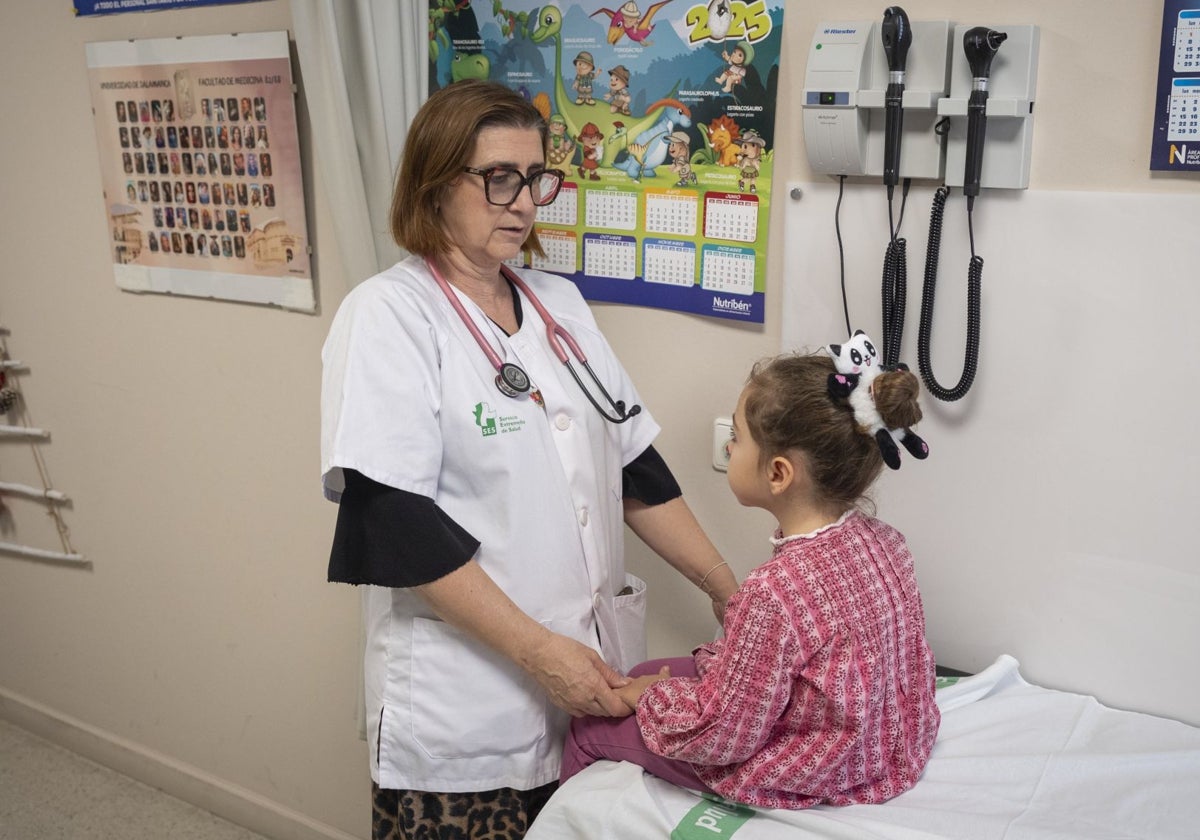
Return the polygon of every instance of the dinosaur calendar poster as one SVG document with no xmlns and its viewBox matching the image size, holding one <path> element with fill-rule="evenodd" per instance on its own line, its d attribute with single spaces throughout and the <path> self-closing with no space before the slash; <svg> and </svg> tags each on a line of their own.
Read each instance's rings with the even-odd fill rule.
<svg viewBox="0 0 1200 840">
<path fill-rule="evenodd" d="M 477 78 L 500 82 L 523 94 L 551 125 L 546 164 L 568 175 L 555 203 L 539 209 L 536 226 L 546 256 L 519 258 L 516 262 L 569 277 L 590 300 L 634 304 L 755 323 L 764 321 L 767 234 L 775 143 L 775 113 L 784 4 L 781 0 L 730 0 L 642 2 L 524 2 L 520 0 L 429 0 L 430 92 L 462 79 Z"/>
</svg>

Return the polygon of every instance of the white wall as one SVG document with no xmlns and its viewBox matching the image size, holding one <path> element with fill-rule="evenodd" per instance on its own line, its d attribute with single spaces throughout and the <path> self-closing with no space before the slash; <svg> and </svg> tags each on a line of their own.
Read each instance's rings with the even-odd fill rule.
<svg viewBox="0 0 1200 840">
<path fill-rule="evenodd" d="M 932 449 L 924 463 L 904 457 L 901 469 L 880 481 L 879 508 L 908 536 L 918 561 L 932 644 L 940 660 L 968 670 L 980 670 L 1002 652 L 1017 656 L 1026 677 L 1043 685 L 1089 693 L 1114 706 L 1151 711 L 1199 724 L 1200 673 L 1180 664 L 1195 660 L 1200 640 L 1200 583 L 1196 548 L 1183 526 L 1195 505 L 1200 451 L 1179 443 L 1176 420 L 1194 411 L 1194 394 L 1181 385 L 1200 354 L 1200 336 L 1184 326 L 1183 316 L 1200 305 L 1194 244 L 1174 231 L 1200 217 L 1200 196 L 1041 190 L 1018 194 L 984 194 L 975 205 L 975 239 L 984 263 L 979 374 L 963 402 L 943 403 L 927 398 L 920 430 Z M 787 286 L 784 346 L 811 346 L 816 336 L 844 333 L 832 217 L 838 189 L 832 184 L 808 184 L 800 201 L 790 202 L 785 226 L 789 269 L 799 277 L 826 278 L 826 282 Z M 849 277 L 857 281 L 850 296 L 851 319 L 878 335 L 880 265 L 888 227 L 883 190 L 875 184 L 849 188 L 841 209 Z M 932 348 L 933 370 L 942 387 L 954 387 L 962 370 L 968 244 L 962 196 L 948 201 L 936 300 Z M 903 232 L 908 239 L 909 306 L 903 358 L 916 368 L 918 317 L 932 187 L 913 188 Z"/>
<path fill-rule="evenodd" d="M 320 311 L 315 317 L 237 304 L 124 294 L 113 286 L 82 46 L 88 41 L 289 28 L 290 12 L 282 0 L 198 10 L 74 20 L 67 1 L 9 0 L 0 6 L 0 163 L 7 200 L 0 212 L 0 321 L 11 330 L 9 349 L 32 367 L 23 385 L 34 422 L 54 432 L 45 454 L 54 483 L 75 499 L 67 515 L 76 547 L 94 562 L 85 570 L 0 556 L 0 713 L 266 831 L 296 837 L 366 837 L 369 811 L 365 751 L 355 732 L 357 597 L 351 588 L 322 582 L 335 509 L 320 499 L 317 478 L 319 348 L 337 303 L 355 278 L 339 277 L 328 203 L 309 175 Z M 1012 457 L 1012 432 L 997 441 L 994 425 L 1010 418 L 1064 440 L 1070 412 L 1039 428 L 1037 406 L 1015 406 L 1002 389 L 1019 373 L 1003 346 L 987 345 L 976 398 L 950 417 L 934 411 L 927 428 L 935 458 L 885 480 L 879 512 L 900 522 L 917 548 L 932 637 L 954 664 L 974 668 L 1004 650 L 1032 662 L 1043 682 L 1103 693 L 1117 703 L 1183 716 L 1195 688 L 1196 636 L 1178 616 L 1154 629 L 1123 624 L 1089 585 L 1099 567 L 1124 580 L 1141 617 L 1157 605 L 1183 612 L 1170 598 L 1195 583 L 1195 562 L 1184 541 L 1189 486 L 1181 471 L 1163 477 L 1163 441 L 1173 432 L 1185 453 L 1195 398 L 1180 388 L 1168 422 L 1152 394 L 1131 436 L 1092 430 L 1070 445 L 1096 453 L 1094 473 L 1032 475 Z M 1146 171 L 1161 7 L 1123 2 L 1009 2 L 1002 21 L 983 0 L 941 1 L 908 7 L 913 17 L 1035 23 L 1042 27 L 1042 54 L 1030 200 L 1038 193 L 1084 190 L 1194 196 L 1198 180 L 1154 177 Z M 822 305 L 832 278 L 803 276 L 783 259 L 790 209 L 782 198 L 772 207 L 767 323 L 761 328 L 623 306 L 597 306 L 597 314 L 665 430 L 660 443 L 691 503 L 741 575 L 765 556 L 770 522 L 762 512 L 739 509 L 708 462 L 712 417 L 729 413 L 751 361 L 780 350 L 785 299 Z M 1180 346 L 1187 306 L 1146 310 L 1162 328 L 1129 330 L 1116 267 L 1136 264 L 1138 245 L 1077 232 L 1065 247 L 1114 257 L 1091 260 L 1098 295 L 1080 279 L 1045 291 L 1066 321 L 1056 338 L 1076 363 L 1111 368 L 1132 379 L 1143 351 L 1130 337 Z M 986 522 L 988 539 L 1011 538 L 1005 509 L 952 518 L 911 499 L 970 491 L 970 458 L 988 459 L 994 487 L 1040 511 L 1073 494 L 1095 514 L 1060 536 L 1050 567 L 1031 555 L 1000 564 L 997 547 L 973 556 L 961 550 Z M 813 27 L 822 18 L 876 18 L 877 2 L 789 3 L 778 133 L 776 195 L 795 180 L 818 207 L 823 180 L 807 171 L 797 98 Z M 713 632 L 704 598 L 631 545 L 632 564 L 651 582 L 652 653 L 679 653 Z M 1164 492 L 1166 480 L 1175 494 L 1169 515 L 1152 518 L 1154 557 L 1139 554 L 1129 525 L 1110 535 L 1106 526 L 1123 509 L 1107 498 Z M 989 229 L 985 338 L 1015 330 L 993 227 Z M 52 549 L 58 544 L 38 508 L 10 502 L 16 538 Z M 22 444 L 0 443 L 0 480 L 36 481 Z M 1070 394 L 1087 417 L 1118 398 L 1104 395 L 1091 370 Z M 1112 325 L 1115 337 L 1102 347 L 1071 321 L 1077 299 L 1090 318 Z M 1186 305 L 1186 281 L 1139 276 L 1136 283 Z M 1047 598 L 1067 591 L 1088 594 L 1056 625 Z M 852 289 L 856 308 L 867 307 L 879 281 L 872 270 Z M 826 343 L 837 318 L 812 321 L 806 343 Z M 1153 458 L 1134 459 L 1125 448 L 1154 436 Z M 1148 686 L 1140 661 L 1165 663 Z M 1068 651 L 1073 661 L 1067 669 L 1046 652 Z M 1043 543 L 1053 525 L 1044 516 L 1036 524 Z M 915 333 L 916 292 L 910 294 L 910 332 Z M 1122 694 L 1113 681 L 1138 684 Z M 981 617 L 966 631 L 963 616 Z"/>
</svg>

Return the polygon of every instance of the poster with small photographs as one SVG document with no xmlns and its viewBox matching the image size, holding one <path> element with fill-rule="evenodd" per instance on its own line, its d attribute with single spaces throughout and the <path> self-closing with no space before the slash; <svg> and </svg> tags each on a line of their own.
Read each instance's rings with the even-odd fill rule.
<svg viewBox="0 0 1200 840">
<path fill-rule="evenodd" d="M 311 313 L 315 307 L 287 32 L 226 35 L 88 43 L 86 49 L 104 195 L 106 220 L 117 286 L 128 291 L 165 293 L 275 305 Z"/>
</svg>

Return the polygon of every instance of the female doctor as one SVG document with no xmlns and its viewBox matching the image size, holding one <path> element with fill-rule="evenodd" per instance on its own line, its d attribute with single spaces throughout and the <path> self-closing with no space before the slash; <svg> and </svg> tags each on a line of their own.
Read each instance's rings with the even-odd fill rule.
<svg viewBox="0 0 1200 840">
<path fill-rule="evenodd" d="M 626 684 L 623 672 L 644 657 L 644 586 L 623 569 L 623 522 L 678 571 L 711 595 L 718 618 L 737 583 L 685 503 L 669 470 L 651 444 L 659 431 L 573 284 L 557 276 L 507 266 L 525 251 L 543 254 L 533 225 L 538 208 L 555 200 L 564 174 L 545 167 L 547 127 L 540 114 L 517 93 L 493 83 L 464 80 L 432 94 L 411 125 L 393 195 L 391 233 L 412 256 L 358 286 L 343 300 L 323 349 L 322 466 L 326 495 L 340 504 L 329 567 L 330 580 L 364 585 L 366 698 L 376 838 L 443 837 L 520 837 L 554 788 L 568 716 L 629 714 L 612 688 Z"/>
</svg>

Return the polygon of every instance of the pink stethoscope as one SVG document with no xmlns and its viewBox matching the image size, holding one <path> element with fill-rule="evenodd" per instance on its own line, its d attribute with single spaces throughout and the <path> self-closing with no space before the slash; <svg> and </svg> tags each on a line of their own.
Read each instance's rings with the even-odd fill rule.
<svg viewBox="0 0 1200 840">
<path fill-rule="evenodd" d="M 623 423 L 641 412 L 641 406 L 636 404 L 627 411 L 624 401 L 613 399 L 594 373 L 582 349 L 570 334 L 555 320 L 528 286 L 507 265 L 500 265 L 503 276 L 529 300 L 545 325 L 548 343 L 560 362 L 564 365 L 588 400 L 605 419 L 613 423 Z M 495 381 L 498 390 L 512 399 L 530 391 L 531 383 L 525 371 L 515 363 L 503 361 L 478 328 L 447 281 L 442 275 L 432 260 L 427 258 L 426 264 L 440 289 L 497 372 Z M 615 416 L 604 409 L 581 380 L 561 342 L 565 343 L 614 412 Z"/>
</svg>

